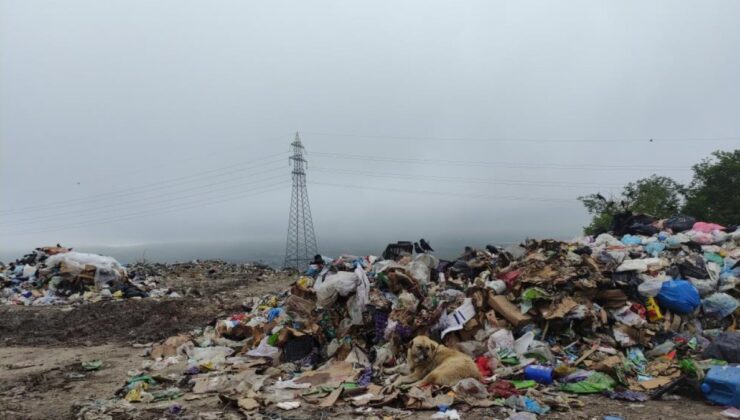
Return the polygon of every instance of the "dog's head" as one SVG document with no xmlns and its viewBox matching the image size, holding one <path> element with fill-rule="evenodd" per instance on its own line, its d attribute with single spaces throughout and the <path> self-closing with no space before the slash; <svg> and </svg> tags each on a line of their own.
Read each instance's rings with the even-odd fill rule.
<svg viewBox="0 0 740 420">
<path fill-rule="evenodd" d="M 413 359 L 413 363 L 420 365 L 428 362 L 433 359 L 438 348 L 439 344 L 425 336 L 417 336 L 412 341 L 409 350 L 409 356 Z"/>
</svg>

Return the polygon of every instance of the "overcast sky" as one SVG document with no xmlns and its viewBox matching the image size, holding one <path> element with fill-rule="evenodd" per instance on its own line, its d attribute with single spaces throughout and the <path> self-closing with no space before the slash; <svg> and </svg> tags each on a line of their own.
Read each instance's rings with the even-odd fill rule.
<svg viewBox="0 0 740 420">
<path fill-rule="evenodd" d="M 22 250 L 53 243 L 93 247 L 170 243 L 252 242 L 280 249 L 286 233 L 290 195 L 287 151 L 296 130 L 307 148 L 309 192 L 318 242 L 339 249 L 424 236 L 432 242 L 507 242 L 526 236 L 571 238 L 589 221 L 576 197 L 590 192 L 618 192 L 623 184 L 655 172 L 688 182 L 690 166 L 716 149 L 734 149 L 740 145 L 740 2 L 736 1 L 419 1 L 113 1 L 66 1 L 2 0 L 0 10 L 0 122 L 2 197 L 0 204 L 0 250 Z"/>
</svg>

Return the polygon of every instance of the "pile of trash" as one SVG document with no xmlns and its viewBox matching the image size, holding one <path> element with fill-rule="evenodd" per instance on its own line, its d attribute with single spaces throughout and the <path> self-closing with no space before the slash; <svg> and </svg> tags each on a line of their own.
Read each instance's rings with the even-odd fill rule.
<svg viewBox="0 0 740 420">
<path fill-rule="evenodd" d="M 272 271 L 272 267 L 259 263 L 250 263 L 246 264 L 238 263 L 230 263 L 220 260 L 195 260 L 187 262 L 168 263 L 146 262 L 138 262 L 131 264 L 126 267 L 128 272 L 140 278 L 175 278 L 205 280 L 211 280 L 241 278 L 258 279 L 266 272 Z"/>
<path fill-rule="evenodd" d="M 177 293 L 169 289 L 158 286 L 156 279 L 146 275 L 141 276 L 129 271 L 112 257 L 94 254 L 77 252 L 72 249 L 58 245 L 53 247 L 41 247 L 7 265 L 0 264 L 0 301 L 5 304 L 14 305 L 39 305 L 72 304 L 114 299 L 157 297 L 180 297 Z"/>
<path fill-rule="evenodd" d="M 530 240 L 509 250 L 490 245 L 482 249 L 467 248 L 455 261 L 443 261 L 431 254 L 431 247 L 414 248 L 409 241 L 389 245 L 380 257 L 343 255 L 333 260 L 318 256 L 306 274 L 298 276 L 289 290 L 244 302 L 244 310 L 195 332 L 175 336 L 151 346 L 141 370 L 133 371 L 114 399 L 93 401 L 77 412 L 83 419 L 153 407 L 175 414 L 187 412 L 195 401 L 210 398 L 223 408 L 251 416 L 272 416 L 280 410 L 329 410 L 354 416 L 400 415 L 409 410 L 436 410 L 432 418 L 457 419 L 472 407 L 496 408 L 512 418 L 532 418 L 549 412 L 578 410 L 585 402 L 574 397 L 580 394 L 600 394 L 609 399 L 643 401 L 686 391 L 720 405 L 740 406 L 740 355 L 740 333 L 736 332 L 737 283 L 740 272 L 740 231 L 680 216 L 668 220 L 628 217 L 615 232 L 563 242 L 552 240 Z M 458 364 L 435 370 L 452 359 Z"/>
</svg>

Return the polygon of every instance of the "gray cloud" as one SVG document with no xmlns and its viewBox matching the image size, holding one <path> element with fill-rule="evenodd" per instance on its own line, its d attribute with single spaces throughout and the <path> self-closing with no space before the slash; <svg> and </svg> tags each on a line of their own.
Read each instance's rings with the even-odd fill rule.
<svg viewBox="0 0 740 420">
<path fill-rule="evenodd" d="M 279 254 L 287 223 L 289 188 L 271 187 L 290 178 L 286 154 L 247 165 L 242 163 L 287 151 L 294 131 L 301 130 L 309 161 L 309 191 L 319 243 L 328 252 L 379 247 L 388 241 L 423 236 L 448 244 L 514 241 L 525 236 L 573 237 L 589 219 L 574 197 L 592 191 L 617 192 L 621 184 L 657 172 L 687 182 L 690 166 L 714 150 L 740 145 L 740 4 L 734 1 L 537 2 L 285 2 L 7 1 L 0 2 L 0 125 L 2 189 L 0 250 L 16 250 L 57 242 L 90 247 L 183 243 L 194 244 L 251 243 Z M 500 197 L 529 198 L 566 201 L 533 201 Z M 454 166 L 439 160 L 467 161 Z"/>
</svg>

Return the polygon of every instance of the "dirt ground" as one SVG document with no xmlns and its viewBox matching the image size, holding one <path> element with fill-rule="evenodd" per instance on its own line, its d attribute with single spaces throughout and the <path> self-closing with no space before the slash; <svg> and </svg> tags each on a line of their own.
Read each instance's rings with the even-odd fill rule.
<svg viewBox="0 0 740 420">
<path fill-rule="evenodd" d="M 129 376 L 128 372 L 141 368 L 145 351 L 141 345 L 204 326 L 218 318 L 240 310 L 245 297 L 284 290 L 293 278 L 283 274 L 260 279 L 167 279 L 168 285 L 184 296 L 178 299 L 155 300 L 151 299 L 102 302 L 74 307 L 26 307 L 10 306 L 0 307 L 0 419 L 63 419 L 74 418 L 79 403 L 111 398 Z M 702 419 L 725 418 L 719 415 L 722 409 L 685 396 L 673 400 L 630 403 L 615 401 L 599 396 L 587 396 L 581 398 L 585 405 L 583 409 L 566 413 L 554 412 L 539 418 L 550 419 L 602 419 L 606 414 L 627 419 L 647 419 L 652 420 L 685 418 Z M 187 409 L 178 418 L 240 418 L 236 411 L 224 406 L 215 396 L 193 401 L 177 401 Z M 302 410 L 268 414 L 272 419 L 356 418 L 362 417 L 348 408 L 339 407 L 329 412 L 321 413 Z M 509 415 L 503 408 L 475 409 L 461 413 L 462 419 L 504 419 Z M 132 413 L 121 413 L 120 418 L 168 418 L 166 411 L 170 401 Z M 88 372 L 83 369 L 81 363 L 99 359 L 104 363 L 100 370 Z M 376 409 L 371 416 L 398 416 L 397 412 Z M 404 418 L 427 419 L 434 413 L 421 411 Z"/>
</svg>

